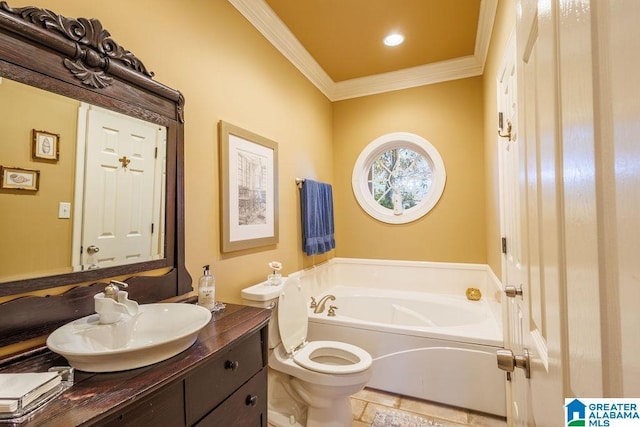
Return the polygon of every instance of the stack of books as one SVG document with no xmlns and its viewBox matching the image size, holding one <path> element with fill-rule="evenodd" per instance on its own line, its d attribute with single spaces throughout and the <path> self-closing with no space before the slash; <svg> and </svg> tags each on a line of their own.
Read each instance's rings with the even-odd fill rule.
<svg viewBox="0 0 640 427">
<path fill-rule="evenodd" d="M 36 407 L 54 393 L 61 387 L 61 376 L 56 372 L 47 372 L 43 373 L 0 373 L 0 417 L 4 418 L 23 415 L 26 412 Z"/>
</svg>

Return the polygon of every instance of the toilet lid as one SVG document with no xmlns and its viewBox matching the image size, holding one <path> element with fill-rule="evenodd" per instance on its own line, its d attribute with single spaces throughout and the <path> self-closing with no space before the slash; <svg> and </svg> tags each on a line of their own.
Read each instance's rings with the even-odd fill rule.
<svg viewBox="0 0 640 427">
<path fill-rule="evenodd" d="M 306 341 L 308 326 L 308 318 L 306 298 L 302 290 L 301 284 L 297 278 L 290 277 L 286 281 L 280 293 L 278 305 L 278 319 L 280 336 L 285 350 L 290 353 Z"/>
</svg>

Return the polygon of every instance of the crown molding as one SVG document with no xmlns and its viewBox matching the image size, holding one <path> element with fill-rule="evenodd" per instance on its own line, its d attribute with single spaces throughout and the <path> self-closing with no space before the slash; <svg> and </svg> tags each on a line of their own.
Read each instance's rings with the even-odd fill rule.
<svg viewBox="0 0 640 427">
<path fill-rule="evenodd" d="M 314 85 L 331 101 L 337 101 L 391 91 L 481 75 L 483 71 L 492 31 L 498 0 L 481 0 L 477 35 L 474 50 L 474 55 L 396 71 L 337 82 L 334 82 L 302 45 L 264 0 L 227 0 L 275 47 Z"/>
<path fill-rule="evenodd" d="M 474 55 L 446 61 L 409 68 L 397 71 L 358 78 L 335 83 L 330 99 L 336 101 L 404 89 L 475 76 L 482 74 L 482 64 L 479 64 Z"/>
<path fill-rule="evenodd" d="M 478 27 L 474 51 L 474 55 L 478 61 L 482 66 L 482 72 L 484 71 L 484 67 L 488 53 L 494 23 L 498 4 L 498 0 L 481 0 Z"/>
</svg>

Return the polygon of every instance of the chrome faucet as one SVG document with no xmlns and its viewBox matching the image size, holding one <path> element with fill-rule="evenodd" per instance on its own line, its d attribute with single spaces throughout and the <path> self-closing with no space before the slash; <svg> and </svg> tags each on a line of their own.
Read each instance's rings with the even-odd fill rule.
<svg viewBox="0 0 640 427">
<path fill-rule="evenodd" d="M 325 296 L 316 304 L 314 309 L 314 313 L 318 314 L 323 312 L 326 304 L 327 300 L 331 300 L 332 301 L 336 299 L 336 297 L 330 294 Z"/>
</svg>

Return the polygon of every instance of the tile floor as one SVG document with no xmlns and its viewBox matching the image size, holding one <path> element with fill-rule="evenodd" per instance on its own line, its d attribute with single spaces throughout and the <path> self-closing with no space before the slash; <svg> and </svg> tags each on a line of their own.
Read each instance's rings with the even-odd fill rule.
<svg viewBox="0 0 640 427">
<path fill-rule="evenodd" d="M 391 410 L 427 419 L 433 421 L 435 425 L 443 424 L 449 427 L 475 426 L 480 427 L 507 427 L 506 420 L 502 418 L 458 408 L 443 405 L 408 397 L 396 395 L 372 389 L 367 388 L 351 397 L 353 416 L 354 420 L 351 427 L 370 427 L 377 409 Z"/>
<path fill-rule="evenodd" d="M 448 427 L 507 427 L 506 420 L 502 418 L 458 408 L 447 406 L 367 388 L 352 396 L 351 401 L 353 420 L 351 427 L 370 427 L 378 409 L 416 416 L 432 421 L 436 425 L 444 425 Z"/>
</svg>

